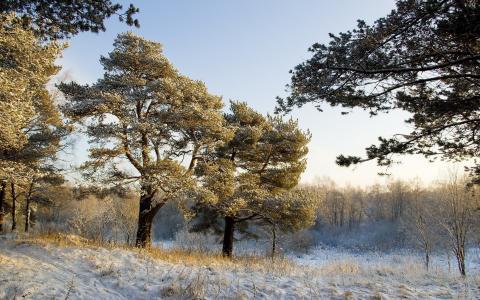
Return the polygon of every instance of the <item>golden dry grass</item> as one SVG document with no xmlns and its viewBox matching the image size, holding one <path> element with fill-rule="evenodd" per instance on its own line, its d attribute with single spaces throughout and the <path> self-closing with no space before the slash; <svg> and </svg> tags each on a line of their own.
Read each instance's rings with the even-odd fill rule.
<svg viewBox="0 0 480 300">
<path fill-rule="evenodd" d="M 299 267 L 288 259 L 280 258 L 275 258 L 275 263 L 272 263 L 272 259 L 266 257 L 249 255 L 237 256 L 233 258 L 225 258 L 219 253 L 195 251 L 190 251 L 176 248 L 168 249 L 164 249 L 159 247 L 139 248 L 129 245 L 123 244 L 103 243 L 98 241 L 90 240 L 74 235 L 69 235 L 58 233 L 53 233 L 49 234 L 41 234 L 34 236 L 18 238 L 16 244 L 35 244 L 43 246 L 52 245 L 62 247 L 76 247 L 116 249 L 122 249 L 136 253 L 146 258 L 150 258 L 176 264 L 182 264 L 186 266 L 200 266 L 216 268 L 225 267 L 231 269 L 239 269 L 257 271 L 276 274 L 278 275 L 287 274 Z"/>
</svg>

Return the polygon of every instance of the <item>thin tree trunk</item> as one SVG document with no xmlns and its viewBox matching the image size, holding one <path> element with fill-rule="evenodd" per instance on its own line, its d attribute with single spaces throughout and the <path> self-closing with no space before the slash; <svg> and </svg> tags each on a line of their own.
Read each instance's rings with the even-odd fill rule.
<svg viewBox="0 0 480 300">
<path fill-rule="evenodd" d="M 1 183 L 0 198 L 0 233 L 3 232 L 4 228 L 3 229 L 4 215 L 4 206 L 6 194 L 7 182 L 3 180 Z"/>
<path fill-rule="evenodd" d="M 458 267 L 460 274 L 464 277 L 466 276 L 465 257 L 465 250 L 463 246 L 459 246 L 456 255 Z"/>
<path fill-rule="evenodd" d="M 30 225 L 31 205 L 31 197 L 33 189 L 34 184 L 34 180 L 32 180 L 32 182 L 30 184 L 28 193 L 26 198 L 25 217 L 25 232 L 28 232 L 29 230 Z"/>
<path fill-rule="evenodd" d="M 272 226 L 272 259 L 274 259 L 276 254 L 276 228 L 274 223 Z"/>
<path fill-rule="evenodd" d="M 425 240 L 423 244 L 424 248 L 425 260 L 425 265 L 427 272 L 429 271 L 430 255 L 430 246 L 429 242 Z"/>
<path fill-rule="evenodd" d="M 234 229 L 235 222 L 233 217 L 227 216 L 225 218 L 225 224 L 224 233 L 223 244 L 222 253 L 224 257 L 228 257 L 231 258 L 233 254 Z"/>
<path fill-rule="evenodd" d="M 12 231 L 16 230 L 16 200 L 15 185 L 13 181 L 11 181 L 11 189 L 12 207 L 11 211 L 12 221 L 12 225 L 11 229 Z"/>
<path fill-rule="evenodd" d="M 447 252 L 448 267 L 448 271 L 450 274 L 451 270 L 451 261 L 450 254 L 450 250 L 448 251 Z"/>
<path fill-rule="evenodd" d="M 430 250 L 426 249 L 425 256 L 425 261 L 427 273 L 429 271 L 429 267 L 430 259 L 429 251 Z"/>
<path fill-rule="evenodd" d="M 136 240 L 135 246 L 141 248 L 151 247 L 151 237 L 153 220 L 156 214 L 163 204 L 156 204 L 154 207 L 152 201 L 154 196 L 150 194 L 150 195 L 141 196 L 137 231 Z"/>
</svg>

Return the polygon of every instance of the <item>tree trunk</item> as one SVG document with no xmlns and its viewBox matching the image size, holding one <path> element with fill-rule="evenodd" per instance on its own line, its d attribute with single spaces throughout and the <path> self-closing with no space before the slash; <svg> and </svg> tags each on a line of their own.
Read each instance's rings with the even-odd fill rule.
<svg viewBox="0 0 480 300">
<path fill-rule="evenodd" d="M 26 200 L 25 217 L 25 232 L 28 233 L 30 224 L 30 199 L 28 199 Z"/>
<path fill-rule="evenodd" d="M 151 238 L 152 226 L 153 220 L 156 214 L 163 204 L 165 202 L 153 206 L 153 195 L 151 194 L 149 195 L 142 195 L 140 199 L 140 205 L 138 223 L 137 231 L 136 240 L 135 246 L 141 248 L 151 247 Z"/>
<path fill-rule="evenodd" d="M 458 267 L 460 274 L 464 277 L 466 276 L 465 257 L 465 249 L 464 247 L 460 245 L 457 249 L 456 253 L 455 253 L 456 255 Z"/>
<path fill-rule="evenodd" d="M 1 183 L 0 198 L 0 233 L 3 232 L 4 228 L 3 229 L 4 215 L 4 205 L 6 193 L 7 183 L 6 181 L 2 181 Z"/>
<path fill-rule="evenodd" d="M 428 242 L 424 242 L 424 246 L 425 260 L 425 264 L 427 272 L 429 271 L 430 255 L 430 246 Z"/>
<path fill-rule="evenodd" d="M 11 189 L 12 207 L 11 211 L 12 221 L 12 225 L 11 229 L 12 231 L 16 230 L 16 200 L 15 185 L 13 181 L 11 181 Z"/>
<path fill-rule="evenodd" d="M 427 273 L 429 271 L 429 267 L 430 259 L 429 251 L 427 250 L 425 253 L 425 261 Z"/>
<path fill-rule="evenodd" d="M 276 251 L 276 229 L 275 225 L 272 225 L 272 261 L 275 257 Z"/>
<path fill-rule="evenodd" d="M 25 232 L 28 232 L 29 230 L 30 224 L 31 206 L 31 197 L 33 189 L 34 183 L 33 179 L 32 182 L 30 184 L 28 193 L 26 198 L 25 217 Z"/>
<path fill-rule="evenodd" d="M 451 270 L 451 261 L 450 254 L 450 250 L 448 251 L 447 252 L 448 267 L 448 271 L 450 274 Z"/>
<path fill-rule="evenodd" d="M 233 253 L 234 230 L 234 226 L 235 222 L 233 217 L 227 216 L 225 218 L 225 224 L 224 233 L 223 244 L 222 253 L 224 257 L 228 257 L 231 258 Z"/>
</svg>

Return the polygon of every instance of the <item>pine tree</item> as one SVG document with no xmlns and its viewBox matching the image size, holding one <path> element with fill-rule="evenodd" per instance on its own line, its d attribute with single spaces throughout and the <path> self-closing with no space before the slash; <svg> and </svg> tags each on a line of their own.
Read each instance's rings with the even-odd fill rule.
<svg viewBox="0 0 480 300">
<path fill-rule="evenodd" d="M 404 110 L 412 116 L 405 120 L 412 129 L 409 133 L 379 138 L 379 144 L 367 147 L 365 157 L 339 155 L 336 162 L 343 167 L 375 159 L 380 166 L 392 165 L 395 154 L 421 154 L 431 159 L 438 158 L 454 160 L 478 159 L 480 152 L 478 129 L 480 125 L 480 25 L 480 1 L 434 0 L 396 0 L 396 9 L 385 17 L 379 18 L 371 26 L 360 20 L 355 29 L 338 34 L 330 34 L 329 44 L 316 43 L 310 49 L 312 57 L 293 69 L 289 97 L 278 100 L 278 111 L 287 112 L 296 106 L 301 106 L 307 103 L 314 103 L 320 110 L 323 103 L 344 108 L 344 114 L 357 107 L 369 111 L 372 115 L 397 109 Z M 480 162 L 472 170 L 480 178 Z"/>
<path fill-rule="evenodd" d="M 272 257 L 275 257 L 277 245 L 277 235 L 279 231 L 284 232 L 294 232 L 308 227 L 314 225 L 317 215 L 316 215 L 320 200 L 319 196 L 307 189 L 297 188 L 277 195 L 275 195 L 264 200 L 261 207 L 258 212 L 258 214 L 262 222 L 270 226 L 272 235 L 272 247 L 271 251 Z"/>
<path fill-rule="evenodd" d="M 114 43 L 114 50 L 100 60 L 105 70 L 104 77 L 91 86 L 83 86 L 73 83 L 59 85 L 65 95 L 67 103 L 63 108 L 64 113 L 75 122 L 83 124 L 91 143 L 90 159 L 82 166 L 88 176 L 112 184 L 124 184 L 135 183 L 140 190 L 138 227 L 136 245 L 140 247 L 150 246 L 152 222 L 157 212 L 167 201 L 178 198 L 179 194 L 195 188 L 195 181 L 191 176 L 196 163 L 206 149 L 226 137 L 221 112 L 223 105 L 221 97 L 210 95 L 204 84 L 180 75 L 162 53 L 161 45 L 130 33 L 119 34 Z M 181 163 L 185 157 L 189 158 L 188 164 Z"/>
<path fill-rule="evenodd" d="M 0 117 L 2 124 L 0 131 L 0 178 L 2 182 L 10 181 L 12 204 L 16 202 L 19 188 L 34 176 L 43 176 L 48 160 L 53 159 L 60 146 L 61 139 L 68 133 L 68 128 L 64 125 L 57 107 L 54 103 L 53 97 L 46 88 L 46 84 L 60 69 L 53 63 L 65 46 L 54 42 L 44 43 L 39 40 L 32 31 L 23 28 L 14 14 L 0 14 L 0 74 Z M 4 205 L 5 201 L 0 202 L 0 222 L 3 222 Z M 15 205 L 12 205 L 12 217 L 16 216 Z M 4 201 L 6 189 L 2 184 L 2 195 Z"/>
<path fill-rule="evenodd" d="M 235 226 L 240 223 L 249 220 L 258 220 L 262 218 L 263 202 L 268 198 L 297 186 L 300 174 L 304 171 L 306 164 L 305 156 L 308 151 L 306 146 L 310 139 L 309 134 L 301 131 L 296 122 L 292 120 L 286 121 L 279 117 L 265 117 L 241 102 L 231 102 L 231 112 L 225 115 L 226 124 L 234 131 L 233 138 L 226 143 L 219 145 L 210 155 L 208 159 L 198 165 L 197 174 L 205 186 L 216 195 L 218 199 L 212 206 L 224 219 L 223 255 L 232 257 Z"/>
<path fill-rule="evenodd" d="M 135 13 L 139 13 L 139 9 L 130 4 L 126 11 L 122 12 L 123 6 L 108 0 L 89 0 L 75 1 L 53 0 L 4 0 L 0 2 L 0 13 L 17 13 L 21 18 L 17 21 L 25 28 L 31 30 L 40 37 L 50 39 L 67 38 L 80 32 L 90 31 L 97 33 L 101 31 L 105 31 L 105 20 L 113 15 L 118 15 L 120 21 L 125 21 L 127 25 L 139 27 L 139 21 L 133 17 Z"/>
<path fill-rule="evenodd" d="M 19 149 L 27 143 L 27 133 L 22 130 L 27 127 L 35 113 L 37 99 L 43 100 L 49 96 L 45 86 L 49 79 L 58 72 L 59 68 L 53 64 L 63 47 L 56 43 L 41 44 L 31 31 L 25 30 L 17 23 L 15 15 L 9 14 L 0 16 L 0 43 L 2 51 L 0 53 L 0 117 L 2 124 L 0 135 L 0 151 L 14 151 Z"/>
</svg>

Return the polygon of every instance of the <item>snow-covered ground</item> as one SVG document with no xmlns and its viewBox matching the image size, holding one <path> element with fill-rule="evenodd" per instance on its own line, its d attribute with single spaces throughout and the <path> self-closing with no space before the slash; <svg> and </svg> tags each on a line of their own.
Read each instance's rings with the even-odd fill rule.
<svg viewBox="0 0 480 300">
<path fill-rule="evenodd" d="M 432 270 L 428 273 L 424 270 L 420 256 L 408 253 L 398 253 L 385 255 L 375 254 L 359 254 L 331 249 L 316 249 L 303 256 L 287 255 L 289 261 L 272 262 L 268 260 L 254 264 L 242 263 L 229 263 L 218 259 L 211 262 L 185 263 L 162 260 L 140 252 L 127 249 L 78 246 L 59 246 L 51 244 L 21 242 L 13 240 L 0 240 L 0 299 L 210 299 L 250 299 L 257 298 L 280 299 L 394 299 L 402 298 L 419 299 L 480 299 L 480 279 L 478 269 L 478 252 L 469 253 L 469 277 L 465 280 L 459 277 L 453 260 L 450 273 L 447 262 L 442 257 L 434 257 Z"/>
</svg>

